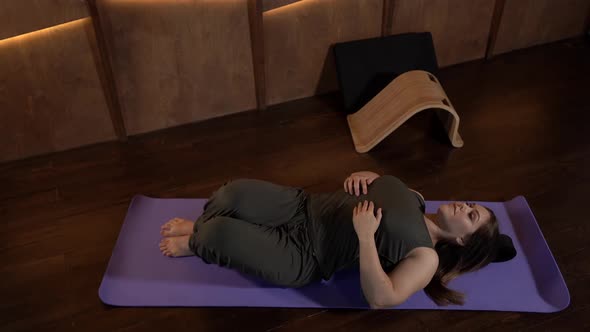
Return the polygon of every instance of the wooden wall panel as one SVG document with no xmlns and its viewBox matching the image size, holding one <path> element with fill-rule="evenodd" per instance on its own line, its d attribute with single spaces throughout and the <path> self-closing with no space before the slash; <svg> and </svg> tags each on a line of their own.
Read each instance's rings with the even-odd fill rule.
<svg viewBox="0 0 590 332">
<path fill-rule="evenodd" d="M 0 133 L 2 133 L 0 145 L 0 161 L 19 159 L 34 155 L 52 152 L 103 141 L 115 139 L 115 136 L 105 98 L 97 72 L 92 47 L 93 30 L 91 20 L 86 18 L 55 27 L 0 41 Z"/>
<path fill-rule="evenodd" d="M 256 99 L 246 0 L 185 0 L 181 1 L 121 0 L 105 0 L 98 2 L 99 13 L 101 18 L 117 86 L 119 98 L 128 134 L 133 135 L 256 108 Z"/>
<path fill-rule="evenodd" d="M 428 31 L 432 32 L 439 66 L 442 67 L 458 63 L 484 58 L 492 19 L 495 0 L 394 0 L 394 6 L 392 34 Z"/>
<path fill-rule="evenodd" d="M 328 92 L 339 89 L 331 45 L 338 42 L 376 37 L 381 36 L 381 28 L 383 0 L 305 0 L 263 13 L 264 30 L 266 85 L 267 105 L 275 104 Z"/>
<path fill-rule="evenodd" d="M 493 54 L 498 54 L 535 45 L 578 36 L 584 33 L 585 24 L 590 8 L 590 0 L 506 0 L 505 8 L 503 13 Z"/>
<path fill-rule="evenodd" d="M 46 28 L 60 24 L 83 18 L 88 16 L 87 8 L 85 2 L 80 0 L 2 0 L 0 3 L 0 40 Z"/>
</svg>

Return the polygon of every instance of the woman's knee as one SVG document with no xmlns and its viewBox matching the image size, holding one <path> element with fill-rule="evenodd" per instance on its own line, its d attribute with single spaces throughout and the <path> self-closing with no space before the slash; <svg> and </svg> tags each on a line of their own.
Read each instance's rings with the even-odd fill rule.
<svg viewBox="0 0 590 332">
<path fill-rule="evenodd" d="M 247 186 L 247 182 L 243 179 L 238 179 L 234 180 L 230 180 L 226 182 L 216 191 L 215 196 L 216 200 L 220 203 L 225 204 L 232 206 L 244 190 L 244 187 Z"/>
</svg>

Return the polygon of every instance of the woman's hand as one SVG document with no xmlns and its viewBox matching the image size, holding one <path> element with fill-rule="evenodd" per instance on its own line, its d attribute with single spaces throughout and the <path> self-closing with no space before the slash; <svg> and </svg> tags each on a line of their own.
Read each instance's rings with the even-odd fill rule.
<svg viewBox="0 0 590 332">
<path fill-rule="evenodd" d="M 354 228 L 360 241 L 367 240 L 373 238 L 382 218 L 382 210 L 380 207 L 377 211 L 377 215 L 375 218 L 374 211 L 374 204 L 371 200 L 370 204 L 366 199 L 364 202 L 359 202 L 357 206 L 353 210 L 353 222 Z"/>
<path fill-rule="evenodd" d="M 367 171 L 363 171 L 361 172 L 357 172 L 353 173 L 345 180 L 344 184 L 344 188 L 345 192 L 352 194 L 350 195 L 356 194 L 356 196 L 360 196 L 360 186 L 362 186 L 362 190 L 363 194 L 367 194 L 368 190 L 367 188 L 375 179 L 379 177 L 379 174 Z"/>
</svg>

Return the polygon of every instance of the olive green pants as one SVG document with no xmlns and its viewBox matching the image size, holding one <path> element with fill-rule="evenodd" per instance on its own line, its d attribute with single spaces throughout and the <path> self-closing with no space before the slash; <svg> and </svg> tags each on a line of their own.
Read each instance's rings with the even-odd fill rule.
<svg viewBox="0 0 590 332">
<path fill-rule="evenodd" d="M 238 179 L 227 182 L 214 192 L 205 205 L 203 213 L 196 221 L 189 242 L 189 248 L 207 264 L 213 263 L 259 277 L 273 284 L 285 287 L 300 287 L 317 280 L 321 279 L 321 274 L 308 233 L 309 222 L 306 210 L 306 202 L 308 195 L 303 189 L 283 186 L 261 180 L 249 179 Z"/>
</svg>

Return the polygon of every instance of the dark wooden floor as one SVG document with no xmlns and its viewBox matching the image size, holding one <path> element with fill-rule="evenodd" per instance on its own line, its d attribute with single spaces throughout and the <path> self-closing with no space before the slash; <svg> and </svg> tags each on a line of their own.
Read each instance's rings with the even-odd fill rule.
<svg viewBox="0 0 590 332">
<path fill-rule="evenodd" d="M 590 273 L 587 208 L 590 203 L 590 47 L 578 40 L 547 45 L 500 56 L 488 62 L 478 61 L 443 69 L 439 76 L 461 119 L 460 132 L 466 144 L 461 150 L 452 148 L 430 110 L 415 116 L 366 155 L 355 152 L 337 93 L 277 105 L 263 112 L 251 111 L 132 138 L 126 143 L 113 142 L 0 165 L 0 239 L 1 283 L 0 331 L 46 330 L 75 331 L 215 330 L 288 331 L 337 329 L 377 331 L 550 330 L 588 330 L 590 326 Z M 305 188 L 312 192 L 339 190 L 348 173 L 366 169 L 397 176 L 432 200 L 478 200 L 501 201 L 525 195 L 565 278 L 572 297 L 571 305 L 562 312 L 551 314 L 458 311 L 338 310 L 259 308 L 120 308 L 103 305 L 98 296 L 98 289 L 132 195 L 141 193 L 157 197 L 206 197 L 228 178 L 252 177 Z"/>
</svg>

